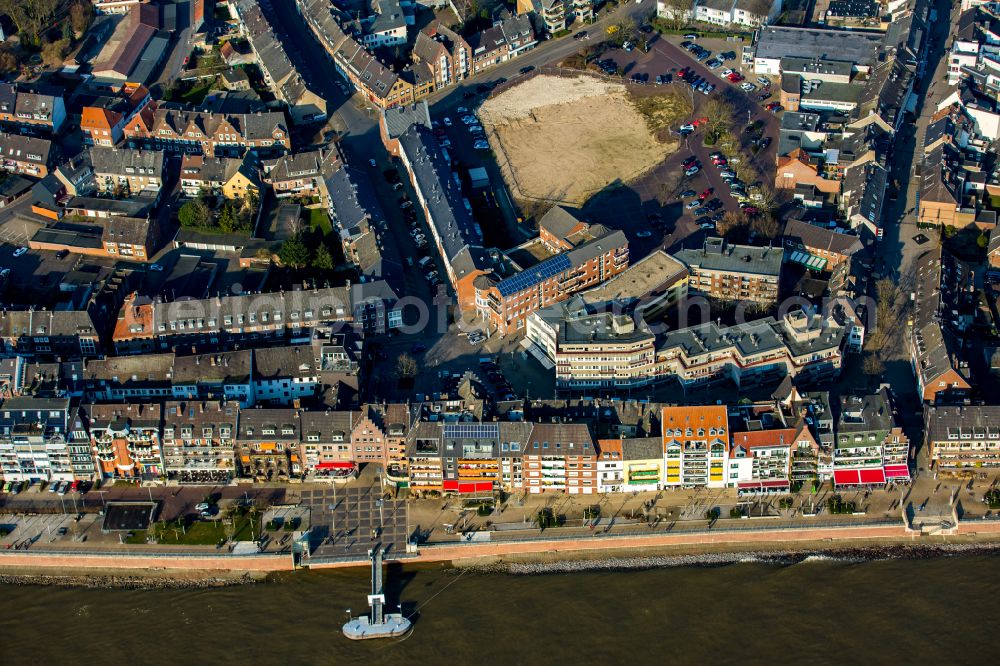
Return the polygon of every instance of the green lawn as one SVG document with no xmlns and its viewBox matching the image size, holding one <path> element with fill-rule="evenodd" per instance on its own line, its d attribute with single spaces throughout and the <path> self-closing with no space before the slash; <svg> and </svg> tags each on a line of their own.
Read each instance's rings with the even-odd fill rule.
<svg viewBox="0 0 1000 666">
<path fill-rule="evenodd" d="M 309 226 L 312 230 L 322 232 L 324 238 L 329 236 L 332 232 L 332 224 L 328 214 L 323 208 L 314 208 L 305 210 L 307 217 Z"/>
<path fill-rule="evenodd" d="M 184 531 L 173 523 L 168 523 L 165 528 L 159 523 L 153 528 L 158 538 L 158 543 L 166 545 L 216 545 L 226 539 L 225 519 L 208 521 L 194 521 L 187 525 Z M 259 520 L 252 530 L 251 518 L 243 516 L 236 519 L 234 541 L 249 541 L 260 535 Z M 145 543 L 145 533 L 137 532 L 133 538 L 126 541 L 130 543 Z M 132 540 L 138 537 L 138 541 Z"/>
<path fill-rule="evenodd" d="M 206 79 L 200 79 L 190 87 L 183 90 L 172 90 L 170 95 L 171 101 L 175 101 L 197 105 L 203 102 L 207 94 L 212 88 L 216 81 L 215 77 Z"/>
</svg>

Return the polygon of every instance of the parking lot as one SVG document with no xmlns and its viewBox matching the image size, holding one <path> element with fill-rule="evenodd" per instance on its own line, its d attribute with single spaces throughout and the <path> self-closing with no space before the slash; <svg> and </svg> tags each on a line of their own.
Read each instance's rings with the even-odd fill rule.
<svg viewBox="0 0 1000 666">
<path fill-rule="evenodd" d="M 712 164 L 711 154 L 718 148 L 704 145 L 703 131 L 700 127 L 682 138 L 681 149 L 638 181 L 601 192 L 584 205 L 583 212 L 587 218 L 626 232 L 635 258 L 642 257 L 657 246 L 672 250 L 685 243 L 689 245 L 699 243 L 705 232 L 694 220 L 705 215 L 685 207 L 691 199 L 678 196 L 684 191 L 709 192 L 706 203 L 718 198 L 717 209 L 708 213 L 715 217 L 726 211 L 739 211 L 740 205 L 730 193 L 719 168 Z M 738 131 L 742 147 L 740 158 L 749 159 L 764 183 L 773 181 L 775 141 L 755 154 L 749 148 L 753 137 L 776 137 L 779 124 L 778 117 L 760 106 L 759 89 L 749 95 L 696 60 L 671 37 L 653 39 L 649 51 L 614 49 L 604 52 L 598 60 L 613 60 L 627 81 L 638 74 L 641 88 L 682 87 L 694 107 L 692 119 L 703 117 L 701 111 L 712 96 L 723 96 L 735 114 L 734 133 Z M 676 76 L 685 68 L 717 86 L 710 96 L 695 92 Z M 683 162 L 695 157 L 700 170 L 691 176 L 685 176 Z M 656 77 L 669 75 L 672 83 L 656 85 Z M 714 70 L 720 72 L 736 66 L 736 59 Z M 754 122 L 757 128 L 752 134 L 743 131 L 748 122 Z M 741 45 L 733 44 L 730 49 L 737 56 Z M 719 54 L 715 50 L 706 62 Z"/>
</svg>

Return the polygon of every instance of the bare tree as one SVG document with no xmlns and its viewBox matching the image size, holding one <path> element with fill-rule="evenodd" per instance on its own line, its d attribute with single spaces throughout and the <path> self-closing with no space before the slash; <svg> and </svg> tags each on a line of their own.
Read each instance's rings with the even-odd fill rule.
<svg viewBox="0 0 1000 666">
<path fill-rule="evenodd" d="M 730 131 L 733 125 L 732 120 L 732 106 L 727 102 L 718 96 L 710 97 L 702 109 L 702 111 L 708 119 L 707 128 L 708 133 L 718 138 L 723 131 Z"/>
<path fill-rule="evenodd" d="M 417 361 L 410 355 L 406 353 L 401 353 L 397 359 L 396 368 L 397 377 L 404 380 L 416 377 L 418 370 Z"/>
<path fill-rule="evenodd" d="M 0 13 L 5 13 L 9 16 L 23 36 L 24 40 L 37 44 L 39 34 L 53 15 L 58 5 L 58 0 L 0 0 Z"/>
<path fill-rule="evenodd" d="M 753 231 L 758 235 L 770 240 L 776 238 L 779 232 L 779 224 L 775 217 L 766 213 L 755 216 L 751 224 Z"/>
<path fill-rule="evenodd" d="M 748 226 L 749 222 L 746 216 L 741 212 L 728 211 L 723 216 L 716 224 L 716 230 L 722 237 L 727 237 L 739 228 Z"/>
<path fill-rule="evenodd" d="M 659 4 L 662 8 L 660 12 L 660 19 L 668 29 L 675 30 L 679 29 L 686 25 L 691 17 L 693 5 L 692 0 L 660 0 Z"/>
</svg>

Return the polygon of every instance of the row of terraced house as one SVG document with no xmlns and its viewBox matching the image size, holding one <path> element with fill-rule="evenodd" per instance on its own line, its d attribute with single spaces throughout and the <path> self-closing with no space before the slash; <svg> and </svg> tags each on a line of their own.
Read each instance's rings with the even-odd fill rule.
<svg viewBox="0 0 1000 666">
<path fill-rule="evenodd" d="M 378 464 L 389 481 L 420 495 L 490 493 L 497 489 L 533 493 L 552 491 L 583 495 L 674 488 L 734 488 L 743 493 L 785 492 L 804 483 L 831 479 L 839 487 L 872 487 L 909 479 L 909 442 L 897 426 L 889 392 L 844 397 L 835 416 L 826 394 L 800 394 L 793 389 L 769 402 L 732 406 L 653 406 L 649 432 L 596 438 L 591 423 L 574 421 L 569 410 L 545 420 L 449 420 L 439 403 L 366 404 L 357 409 L 241 408 L 237 402 L 191 399 L 144 402 L 93 403 L 68 397 L 13 396 L 0 403 L 0 466 L 4 480 L 140 479 L 154 481 L 199 482 L 335 480 L 353 476 L 361 464 Z"/>
<path fill-rule="evenodd" d="M 369 48 L 369 42 L 357 28 L 356 22 L 325 0 L 296 0 L 297 9 L 342 76 L 363 95 L 368 103 L 382 109 L 411 104 L 442 88 L 479 73 L 490 67 L 513 58 L 534 47 L 538 43 L 530 18 L 525 15 L 508 17 L 479 33 L 465 38 L 435 20 L 417 34 L 411 56 L 412 62 L 398 72 L 377 58 Z"/>
</svg>

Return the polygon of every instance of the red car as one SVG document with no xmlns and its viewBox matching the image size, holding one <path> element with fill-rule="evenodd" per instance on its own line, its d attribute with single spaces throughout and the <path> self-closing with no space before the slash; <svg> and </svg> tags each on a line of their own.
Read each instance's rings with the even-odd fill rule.
<svg viewBox="0 0 1000 666">
<path fill-rule="evenodd" d="M 725 157 L 716 157 L 712 159 L 712 161 L 713 165 L 720 166 L 728 165 L 726 164 L 728 163 Z"/>
<path fill-rule="evenodd" d="M 782 110 L 783 108 L 778 102 L 773 102 L 766 105 L 765 109 L 771 112 L 775 113 Z"/>
<path fill-rule="evenodd" d="M 713 188 L 708 188 L 699 195 L 699 200 L 703 201 L 714 192 Z"/>
<path fill-rule="evenodd" d="M 72 492 L 76 492 L 79 488 L 80 483 L 78 480 L 74 480 L 71 484 L 70 487 L 70 491 Z"/>
<path fill-rule="evenodd" d="M 743 206 L 741 209 L 744 213 L 749 215 L 751 214 L 755 214 L 759 212 L 757 208 L 752 206 Z"/>
<path fill-rule="evenodd" d="M 743 77 L 737 72 L 732 72 L 727 78 L 733 83 L 738 83 L 742 81 Z"/>
<path fill-rule="evenodd" d="M 685 168 L 689 167 L 695 163 L 696 161 L 697 163 L 697 157 L 692 155 L 688 158 L 684 160 L 683 165 Z"/>
<path fill-rule="evenodd" d="M 687 74 L 688 73 L 688 69 L 686 67 L 682 69 L 677 73 L 678 78 L 679 78 L 683 79 Z"/>
</svg>

